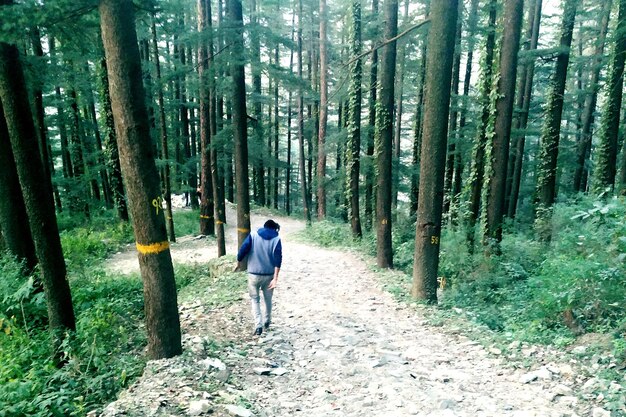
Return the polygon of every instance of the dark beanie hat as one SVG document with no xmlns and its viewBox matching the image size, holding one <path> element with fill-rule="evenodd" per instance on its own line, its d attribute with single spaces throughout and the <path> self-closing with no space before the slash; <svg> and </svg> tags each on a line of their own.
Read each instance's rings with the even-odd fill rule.
<svg viewBox="0 0 626 417">
<path fill-rule="evenodd" d="M 278 231 L 280 230 L 280 225 L 273 220 L 269 219 L 271 220 L 267 220 L 264 225 L 264 228 L 272 229 Z"/>
</svg>

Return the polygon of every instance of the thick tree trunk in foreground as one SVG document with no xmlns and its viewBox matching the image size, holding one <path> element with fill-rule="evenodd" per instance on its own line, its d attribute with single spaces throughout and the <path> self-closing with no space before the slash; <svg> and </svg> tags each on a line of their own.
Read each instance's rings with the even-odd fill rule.
<svg viewBox="0 0 626 417">
<path fill-rule="evenodd" d="M 377 222 L 377 265 L 382 268 L 393 268 L 393 258 L 391 234 L 392 224 L 391 207 L 392 201 L 392 154 L 394 95 L 394 83 L 396 60 L 396 41 L 386 45 L 382 50 L 380 73 L 380 95 L 376 115 L 376 161 L 378 173 L 377 184 L 376 216 Z M 396 36 L 397 32 L 398 6 L 397 0 L 384 0 L 384 16 L 386 23 L 384 35 L 384 39 L 390 39 Z"/>
<path fill-rule="evenodd" d="M 360 238 L 362 234 L 359 207 L 360 158 L 361 112 L 362 90 L 361 86 L 362 78 L 362 67 L 360 59 L 356 59 L 350 65 L 350 83 L 348 92 L 349 98 L 346 153 L 346 172 L 350 222 L 354 238 Z M 350 54 L 352 60 L 361 54 L 361 0 L 354 0 L 351 8 L 352 16 L 350 32 Z"/>
<path fill-rule="evenodd" d="M 439 259 L 446 149 L 450 95 L 450 88 L 455 37 L 455 30 L 458 13 L 458 0 L 451 0 L 447 2 L 433 2 L 431 13 L 432 25 L 429 32 L 426 83 L 426 90 L 424 100 L 425 107 L 423 127 L 423 136 L 420 171 L 420 198 L 418 204 L 413 275 L 412 296 L 430 302 L 437 302 L 437 276 Z"/>
<path fill-rule="evenodd" d="M 43 281 L 53 346 L 57 357 L 61 353 L 56 350 L 60 345 L 66 331 L 75 329 L 75 320 L 69 284 L 66 275 L 66 270 L 51 191 L 44 180 L 44 168 L 40 158 L 36 132 L 28 96 L 28 92 L 17 47 L 0 41 L 0 96 L 4 109 L 4 113 L 20 184 Z M 1 0 L 0 6 L 11 4 L 11 0 Z"/>
<path fill-rule="evenodd" d="M 2 104 L 0 101 L 0 195 L 4 196 L 0 200 L 0 229 L 4 238 L 4 242 L 8 250 L 21 261 L 25 262 L 26 272 L 30 273 L 37 264 L 37 258 L 35 252 L 35 248 L 29 225 L 28 218 L 16 167 L 3 110 Z"/>
<path fill-rule="evenodd" d="M 243 18 L 241 0 L 228 0 L 228 6 L 231 26 L 236 29 L 233 39 L 231 72 L 233 80 L 232 115 L 233 133 L 235 144 L 235 170 L 237 193 L 236 199 L 237 205 L 237 217 L 238 245 L 241 246 L 250 232 L 250 217 L 249 194 L 247 134 L 247 118 L 245 84 L 244 62 L 243 57 L 244 50 L 243 33 Z"/>
<path fill-rule="evenodd" d="M 517 61 L 521 32 L 523 9 L 523 0 L 507 0 L 505 4 L 504 17 L 504 27 L 500 57 L 500 76 L 498 82 L 498 97 L 496 101 L 496 107 L 495 134 L 493 138 L 491 154 L 491 168 L 492 174 L 489 178 L 489 187 L 487 197 L 487 218 L 485 235 L 486 239 L 494 239 L 497 244 L 502 241 L 502 224 L 505 211 L 505 203 L 507 168 L 509 153 L 509 147 L 517 71 Z"/>
<path fill-rule="evenodd" d="M 139 53 L 135 28 L 133 3 L 122 0 L 102 0 L 99 5 L 102 36 L 106 55 L 112 106 L 119 147 L 122 172 L 124 177 L 133 224 L 141 273 L 144 284 L 144 296 L 149 357 L 155 359 L 171 357 L 182 353 L 180 325 L 178 313 L 176 288 L 165 224 L 164 212 L 161 208 L 160 186 L 150 136 L 149 118 L 145 102 Z"/>
</svg>

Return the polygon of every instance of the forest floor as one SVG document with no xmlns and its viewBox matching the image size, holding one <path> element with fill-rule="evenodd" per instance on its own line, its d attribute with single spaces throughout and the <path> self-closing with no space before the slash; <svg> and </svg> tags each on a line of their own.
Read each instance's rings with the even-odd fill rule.
<svg viewBox="0 0 626 417">
<path fill-rule="evenodd" d="M 235 303 L 226 308 L 211 309 L 205 306 L 199 297 L 181 301 L 180 308 L 185 353 L 177 358 L 149 362 L 143 376 L 103 410 L 102 416 L 185 416 L 189 415 L 286 416 L 314 416 L 537 417 L 611 416 L 609 412 L 592 406 L 583 393 L 594 377 L 579 375 L 577 361 L 537 347 L 514 343 L 505 350 L 485 346 L 465 336 L 459 325 L 447 323 L 437 325 L 426 319 L 429 308 L 399 302 L 383 289 L 383 275 L 367 266 L 372 261 L 352 252 L 326 249 L 298 241 L 292 236 L 305 228 L 303 222 L 290 218 L 274 217 L 280 223 L 284 252 L 283 267 L 274 298 L 274 313 L 272 327 L 260 337 L 254 336 L 245 281 Z M 216 254 L 215 241 L 185 237 L 171 247 L 174 262 L 206 262 Z M 129 249 L 106 261 L 111 270 L 129 272 L 138 270 L 135 252 Z M 228 254 L 237 250 L 233 209 L 228 212 Z M 252 215 L 253 229 L 262 225 L 266 217 Z"/>
</svg>

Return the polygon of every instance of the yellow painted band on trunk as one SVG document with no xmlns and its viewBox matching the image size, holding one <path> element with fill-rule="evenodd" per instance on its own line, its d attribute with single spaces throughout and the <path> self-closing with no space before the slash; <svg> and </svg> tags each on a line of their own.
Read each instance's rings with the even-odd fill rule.
<svg viewBox="0 0 626 417">
<path fill-rule="evenodd" d="M 202 215 L 200 215 L 200 218 L 204 219 L 208 219 L 212 218 L 212 216 Z"/>
<path fill-rule="evenodd" d="M 242 233 L 246 233 L 250 231 L 249 229 L 245 228 L 238 228 L 237 231 Z"/>
<path fill-rule="evenodd" d="M 220 224 L 224 224 L 225 223 L 219 220 L 217 220 L 216 219 L 215 224 L 220 225 Z"/>
<path fill-rule="evenodd" d="M 144 244 L 136 243 L 136 247 L 139 253 L 146 255 L 151 254 L 157 254 L 164 251 L 169 249 L 170 246 L 168 241 L 159 242 L 145 245 Z"/>
</svg>

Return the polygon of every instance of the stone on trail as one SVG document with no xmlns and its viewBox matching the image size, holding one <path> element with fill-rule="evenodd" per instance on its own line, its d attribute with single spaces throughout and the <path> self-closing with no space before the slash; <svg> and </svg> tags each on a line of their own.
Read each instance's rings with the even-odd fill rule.
<svg viewBox="0 0 626 417">
<path fill-rule="evenodd" d="M 280 367 L 278 368 L 272 369 L 270 372 L 271 375 L 280 376 L 281 376 L 288 372 L 288 370 L 284 368 Z"/>
<path fill-rule="evenodd" d="M 520 383 L 527 384 L 534 381 L 538 379 L 538 378 L 537 374 L 533 372 L 530 372 L 525 374 L 519 379 Z"/>
<path fill-rule="evenodd" d="M 493 347 L 492 347 L 490 348 L 489 349 L 489 353 L 490 353 L 497 356 L 502 354 L 502 353 L 501 349 Z"/>
<path fill-rule="evenodd" d="M 215 368 L 219 370 L 225 370 L 226 366 L 220 359 L 216 358 L 207 358 L 199 362 L 204 365 L 208 368 Z"/>
<path fill-rule="evenodd" d="M 199 400 L 195 401 L 190 401 L 188 409 L 188 415 L 193 416 L 197 416 L 209 412 L 211 409 L 211 403 L 207 400 Z"/>
<path fill-rule="evenodd" d="M 263 375 L 263 376 L 267 375 L 271 375 L 270 374 L 272 370 L 271 368 L 254 368 L 254 372 L 258 375 Z"/>
<path fill-rule="evenodd" d="M 592 417 L 611 417 L 611 412 L 598 407 L 597 407 L 593 409 L 592 413 Z"/>
<path fill-rule="evenodd" d="M 251 411 L 243 407 L 234 405 L 225 405 L 224 407 L 226 411 L 230 413 L 232 415 L 238 417 L 253 417 L 254 415 Z"/>
</svg>

